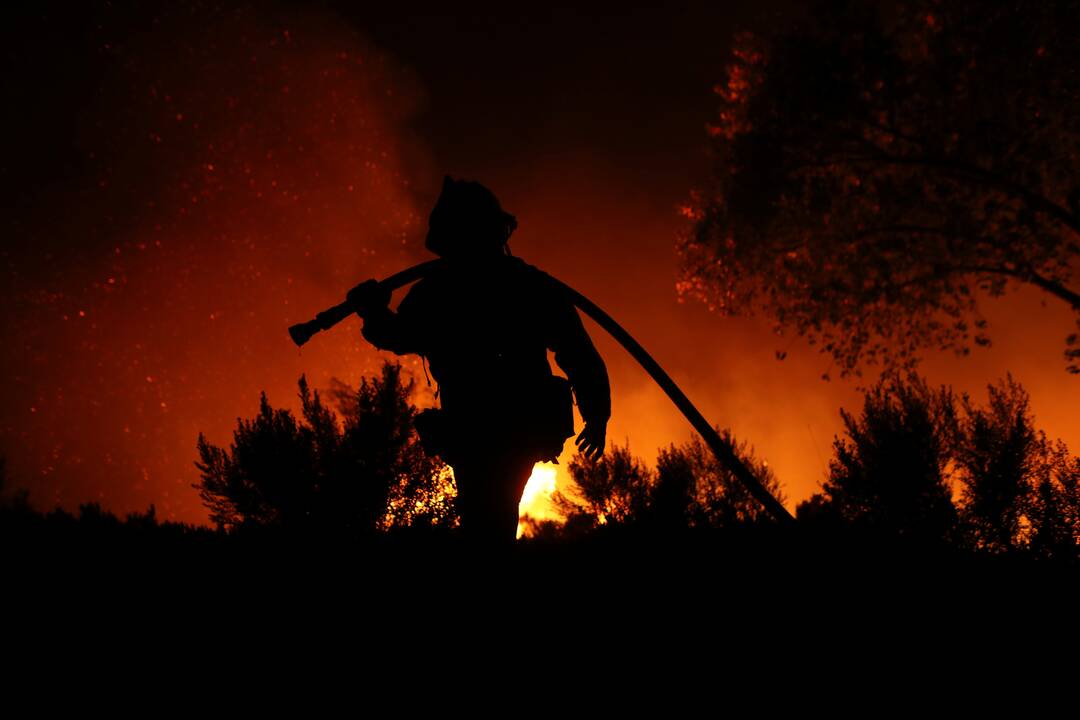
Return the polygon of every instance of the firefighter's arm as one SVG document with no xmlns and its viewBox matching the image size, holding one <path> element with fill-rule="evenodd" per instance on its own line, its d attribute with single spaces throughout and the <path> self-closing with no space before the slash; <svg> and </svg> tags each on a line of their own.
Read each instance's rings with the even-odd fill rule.
<svg viewBox="0 0 1080 720">
<path fill-rule="evenodd" d="M 406 304 L 407 297 L 397 313 L 389 309 L 391 293 L 373 279 L 354 287 L 347 295 L 347 300 L 355 308 L 357 313 L 363 320 L 362 336 L 377 348 L 390 351 L 400 355 L 420 352 L 418 336 Z"/>
<path fill-rule="evenodd" d="M 560 303 L 555 314 L 551 348 L 554 352 L 556 363 L 565 371 L 573 389 L 585 426 L 576 441 L 579 451 L 590 457 L 597 457 L 603 453 L 606 441 L 606 426 L 611 413 L 610 383 L 604 362 L 591 340 L 575 308 L 570 303 Z"/>
</svg>

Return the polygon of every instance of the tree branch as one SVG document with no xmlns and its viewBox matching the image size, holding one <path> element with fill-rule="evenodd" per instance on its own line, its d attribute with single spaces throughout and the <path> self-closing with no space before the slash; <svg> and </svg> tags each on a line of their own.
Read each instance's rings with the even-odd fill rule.
<svg viewBox="0 0 1080 720">
<path fill-rule="evenodd" d="M 1056 219 L 1075 233 L 1080 236 L 1080 219 L 1066 208 L 1060 205 L 1041 194 L 1013 181 L 981 168 L 946 159 L 927 156 L 913 157 L 902 157 L 883 152 L 877 156 L 860 161 L 897 165 L 911 165 L 931 167 L 949 171 L 963 178 L 986 184 L 1023 199 L 1031 204 L 1036 210 L 1040 210 Z M 860 162 L 858 158 L 847 158 L 849 162 Z"/>
<path fill-rule="evenodd" d="M 1062 284 L 1058 282 L 1045 277 L 1033 271 L 1027 271 L 1025 279 L 1035 285 L 1057 297 L 1071 304 L 1072 308 L 1076 311 L 1080 312 L 1080 294 L 1066 287 Z"/>
<path fill-rule="evenodd" d="M 1074 310 L 1080 312 L 1080 294 L 1072 290 L 1061 283 L 1046 277 L 1029 268 L 1024 269 L 999 266 L 957 266 L 956 271 L 961 272 L 996 274 L 1005 275 L 1032 284 L 1070 304 Z"/>
<path fill-rule="evenodd" d="M 1034 285 L 1071 305 L 1074 310 L 1080 311 L 1080 295 L 1060 282 L 1043 276 L 1030 267 L 1024 268 L 1018 266 L 1010 267 L 1004 264 L 998 265 L 955 265 L 943 264 L 936 267 L 933 272 L 917 276 L 892 285 L 893 288 L 900 288 L 944 277 L 949 274 L 982 274 L 1003 275 Z M 867 237 L 876 235 L 895 233 L 939 235 L 946 237 L 959 237 L 945 229 L 912 225 L 898 225 L 886 228 L 870 228 L 855 233 L 854 237 Z"/>
</svg>

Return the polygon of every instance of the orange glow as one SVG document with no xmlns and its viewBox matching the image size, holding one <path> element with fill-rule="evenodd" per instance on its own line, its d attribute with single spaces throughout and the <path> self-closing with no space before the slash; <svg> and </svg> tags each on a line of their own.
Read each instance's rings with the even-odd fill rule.
<svg viewBox="0 0 1080 720">
<path fill-rule="evenodd" d="M 6 403 L 0 404 L 0 445 L 11 487 L 26 487 L 38 509 L 94 502 L 121 515 L 155 505 L 159 518 L 205 524 L 208 517 L 193 486 L 198 432 L 227 447 L 237 418 L 254 416 L 263 389 L 274 407 L 298 408 L 296 379 L 304 372 L 313 388 L 325 389 L 333 376 L 354 385 L 388 359 L 399 359 L 417 381 L 415 402 L 422 408 L 435 403 L 418 359 L 377 352 L 360 337 L 360 320 L 350 319 L 297 350 L 285 329 L 338 302 L 355 283 L 431 258 L 422 248 L 426 219 L 444 172 L 486 183 L 519 221 L 512 252 L 577 289 L 611 314 L 652 354 L 708 419 L 751 443 L 783 482 L 789 508 L 810 495 L 828 470 L 832 437 L 842 430 L 839 408 L 858 409 L 862 401 L 852 381 L 821 382 L 831 361 L 797 338 L 776 336 L 769 318 L 720 318 L 698 302 L 679 302 L 674 243 L 686 221 L 688 188 L 710 162 L 700 151 L 701 129 L 716 99 L 699 86 L 708 114 L 644 102 L 647 122 L 607 123 L 621 105 L 590 92 L 566 94 L 594 104 L 556 111 L 531 133 L 501 132 L 504 123 L 531 115 L 516 104 L 506 116 L 488 115 L 456 102 L 450 133 L 436 167 L 430 137 L 415 131 L 424 93 L 397 74 L 395 63 L 330 15 L 297 15 L 286 37 L 272 19 L 239 10 L 216 22 L 170 22 L 133 40 L 111 74 L 95 79 L 94 99 L 71 121 L 78 131 L 70 150 L 95 181 L 42 189 L 30 211 L 19 211 L 3 263 L 13 269 L 2 287 Z M 1064 373 L 1062 339 L 1075 328 L 1075 315 L 1061 303 L 1029 288 L 984 304 L 995 344 L 962 359 L 930 352 L 922 369 L 932 384 L 948 383 L 983 400 L 986 386 L 1010 371 L 1029 391 L 1037 425 L 1080 452 L 1080 379 Z M 658 448 L 689 439 L 688 423 L 624 350 L 586 318 L 585 323 L 608 367 L 613 395 L 608 436 L 652 464 Z M 575 445 L 569 441 L 558 465 L 536 465 L 518 508 L 521 517 L 558 520 L 549 497 L 568 482 L 566 467 Z"/>
<path fill-rule="evenodd" d="M 535 520 L 546 520 L 561 519 L 557 513 L 550 507 L 550 499 L 556 489 L 557 466 L 549 463 L 537 463 L 534 467 L 519 504 L 519 517 L 523 518 L 527 516 Z M 524 531 L 524 525 L 519 521 L 517 537 L 522 538 Z"/>
</svg>

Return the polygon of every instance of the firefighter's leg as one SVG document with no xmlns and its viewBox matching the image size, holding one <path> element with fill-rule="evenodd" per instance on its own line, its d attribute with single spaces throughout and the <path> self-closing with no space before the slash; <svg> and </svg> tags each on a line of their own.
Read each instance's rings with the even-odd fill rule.
<svg viewBox="0 0 1080 720">
<path fill-rule="evenodd" d="M 488 454 L 478 457 L 461 458 L 454 470 L 458 493 L 457 503 L 463 535 L 486 543 L 509 544 L 515 539 L 518 521 L 518 504 L 532 471 L 533 463 L 531 458 L 514 455 L 497 455 Z"/>
</svg>

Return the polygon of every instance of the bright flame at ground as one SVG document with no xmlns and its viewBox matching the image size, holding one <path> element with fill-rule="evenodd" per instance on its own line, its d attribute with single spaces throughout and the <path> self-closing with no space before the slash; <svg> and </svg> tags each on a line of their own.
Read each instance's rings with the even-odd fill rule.
<svg viewBox="0 0 1080 720">
<path fill-rule="evenodd" d="M 537 519 L 550 514 L 546 505 L 556 488 L 556 467 L 549 463 L 536 463 L 519 503 L 519 519 L 527 515 Z M 516 537 L 521 538 L 524 531 L 524 525 L 519 521 Z"/>
</svg>

